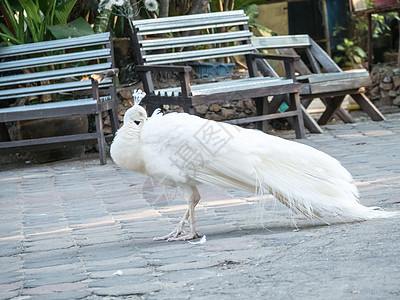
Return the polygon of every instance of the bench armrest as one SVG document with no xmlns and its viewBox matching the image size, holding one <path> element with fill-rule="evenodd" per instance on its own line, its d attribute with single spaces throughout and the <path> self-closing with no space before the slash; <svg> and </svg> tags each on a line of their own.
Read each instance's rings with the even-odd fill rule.
<svg viewBox="0 0 400 300">
<path fill-rule="evenodd" d="M 115 68 L 107 70 L 106 71 L 93 74 L 92 73 L 89 77 L 91 81 L 92 89 L 92 95 L 93 99 L 97 100 L 98 103 L 100 103 L 100 97 L 99 84 L 103 79 L 107 77 L 111 77 L 115 75 L 119 72 L 119 69 Z"/>
<path fill-rule="evenodd" d="M 93 80 L 97 81 L 99 84 L 104 78 L 108 77 L 111 77 L 117 74 L 118 74 L 119 70 L 118 68 L 114 68 L 106 71 L 92 74 L 88 77 L 92 80 L 93 83 Z"/>
<path fill-rule="evenodd" d="M 183 97 L 189 97 L 191 93 L 190 82 L 190 76 L 189 74 L 192 69 L 190 66 L 165 65 L 137 65 L 135 70 L 139 73 L 147 73 L 152 71 L 173 72 L 178 73 L 181 89 L 181 93 Z M 143 74 L 141 77 L 144 85 L 145 92 L 149 94 L 154 93 L 154 88 L 152 85 L 151 81 L 146 78 L 147 74 Z"/>
<path fill-rule="evenodd" d="M 138 72 L 157 71 L 176 72 L 180 73 L 189 72 L 193 69 L 189 66 L 166 65 L 138 65 L 137 64 L 136 69 Z"/>
<path fill-rule="evenodd" d="M 296 55 L 282 54 L 271 54 L 257 53 L 248 54 L 254 59 L 268 59 L 285 61 L 289 61 L 293 62 L 298 61 L 300 60 L 300 56 Z"/>
<path fill-rule="evenodd" d="M 296 55 L 280 54 L 272 54 L 256 53 L 252 53 L 248 55 L 252 60 L 259 59 L 266 59 L 279 60 L 284 62 L 284 65 L 286 74 L 286 78 L 289 78 L 292 79 L 294 83 L 296 80 L 295 72 L 294 63 L 295 62 L 300 60 L 300 56 Z"/>
</svg>

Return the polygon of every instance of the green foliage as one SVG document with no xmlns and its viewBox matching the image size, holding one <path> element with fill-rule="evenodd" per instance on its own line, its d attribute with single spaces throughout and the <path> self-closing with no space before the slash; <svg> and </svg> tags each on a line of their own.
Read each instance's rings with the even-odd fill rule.
<svg viewBox="0 0 400 300">
<path fill-rule="evenodd" d="M 77 37 L 94 34 L 93 30 L 89 23 L 84 19 L 83 18 L 79 18 L 67 24 L 63 24 L 50 26 L 48 28 L 49 30 L 56 39 L 62 39 L 72 37 Z"/>
<path fill-rule="evenodd" d="M 77 0 L 0 0 L 0 2 L 4 7 L 11 22 L 14 33 L 8 28 L 4 24 L 0 24 L 0 36 L 7 45 L 14 45 L 23 44 L 31 42 L 38 42 L 51 39 L 50 33 L 48 29 L 50 26 L 60 24 L 65 24 L 70 13 Z"/>
<path fill-rule="evenodd" d="M 337 37 L 344 32 L 347 37 L 343 39 L 342 43 L 336 47 L 340 54 L 335 56 L 334 59 L 339 65 L 346 67 L 351 67 L 353 68 L 361 65 L 366 57 L 365 51 L 363 49 L 367 49 L 367 35 L 368 31 L 367 18 L 366 16 L 358 16 L 350 15 L 350 24 L 347 28 L 340 26 L 335 26 L 333 30 L 333 36 Z M 398 12 L 393 13 L 379 14 L 372 14 L 371 17 L 373 31 L 371 36 L 374 38 L 378 38 L 390 34 L 390 28 L 387 24 L 394 19 L 398 19 Z"/>
<path fill-rule="evenodd" d="M 254 28 L 258 30 L 262 36 L 274 35 L 278 35 L 276 33 L 272 32 L 272 30 L 260 24 L 256 23 L 256 18 L 257 18 L 259 14 L 258 7 L 256 4 L 252 4 L 243 8 L 245 13 L 249 18 L 249 19 L 248 23 L 250 28 Z"/>
<path fill-rule="evenodd" d="M 337 45 L 337 50 L 343 53 L 345 55 L 341 56 L 335 56 L 334 58 L 335 62 L 343 66 L 348 67 L 356 68 L 360 67 L 366 56 L 366 54 L 364 50 L 358 46 L 352 41 L 346 38 L 345 37 L 343 41 L 341 44 Z"/>
</svg>

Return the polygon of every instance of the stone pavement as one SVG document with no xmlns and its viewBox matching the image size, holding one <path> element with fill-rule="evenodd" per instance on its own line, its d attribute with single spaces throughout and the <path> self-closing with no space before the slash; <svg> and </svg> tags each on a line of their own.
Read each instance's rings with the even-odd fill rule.
<svg viewBox="0 0 400 300">
<path fill-rule="evenodd" d="M 198 231 L 208 236 L 205 244 L 191 244 L 187 242 L 153 242 L 153 237 L 162 235 L 172 230 L 186 208 L 181 191 L 163 188 L 144 176 L 120 169 L 111 162 L 104 166 L 99 165 L 97 157 L 89 156 L 82 159 L 4 169 L 0 173 L 0 299 L 400 299 L 400 231 L 399 218 L 352 223 L 344 223 L 337 219 L 329 219 L 330 226 L 291 213 L 270 196 L 261 203 L 250 194 L 200 185 L 202 199 L 197 209 Z M 388 115 L 388 121 L 325 126 L 323 135 L 309 135 L 304 142 L 336 157 L 353 175 L 361 194 L 361 202 L 368 206 L 380 206 L 389 211 L 400 210 L 400 114 Z"/>
</svg>

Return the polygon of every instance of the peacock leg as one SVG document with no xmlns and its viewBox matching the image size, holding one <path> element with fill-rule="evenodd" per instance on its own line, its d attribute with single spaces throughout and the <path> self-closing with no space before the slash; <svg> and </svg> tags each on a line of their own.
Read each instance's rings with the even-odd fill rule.
<svg viewBox="0 0 400 300">
<path fill-rule="evenodd" d="M 173 241 L 182 240 L 188 240 L 200 237 L 200 236 L 195 229 L 195 208 L 200 200 L 200 195 L 195 185 L 191 187 L 182 187 L 185 197 L 188 202 L 188 210 L 187 210 L 175 229 L 170 233 L 166 235 L 161 237 L 157 237 L 152 240 L 161 240 Z M 183 230 L 184 225 L 190 216 L 190 232 L 188 233 Z"/>
</svg>

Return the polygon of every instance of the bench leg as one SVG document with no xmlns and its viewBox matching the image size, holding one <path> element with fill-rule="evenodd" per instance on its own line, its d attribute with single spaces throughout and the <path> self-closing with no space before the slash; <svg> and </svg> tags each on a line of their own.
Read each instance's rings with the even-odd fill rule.
<svg viewBox="0 0 400 300">
<path fill-rule="evenodd" d="M 12 141 L 11 140 L 5 123 L 0 123 L 0 142 Z"/>
<path fill-rule="evenodd" d="M 114 137 L 116 133 L 120 126 L 119 125 L 118 114 L 116 110 L 114 109 L 108 111 L 110 117 L 111 125 L 113 133 Z"/>
<path fill-rule="evenodd" d="M 336 117 L 340 119 L 345 123 L 355 123 L 354 119 L 351 116 L 348 112 L 341 107 L 338 107 L 335 112 Z M 329 98 L 321 98 L 322 101 L 327 107 L 330 100 Z M 343 101 L 345 97 L 346 96 L 343 96 Z"/>
<path fill-rule="evenodd" d="M 387 119 L 384 116 L 372 102 L 366 95 L 362 93 L 363 94 L 352 94 L 350 95 L 359 105 L 364 112 L 367 113 L 370 118 L 374 121 L 382 121 Z"/>
<path fill-rule="evenodd" d="M 295 135 L 297 139 L 301 139 L 305 138 L 305 131 L 304 126 L 303 113 L 301 108 L 300 97 L 298 93 L 294 93 L 289 95 L 290 107 L 291 110 L 293 110 L 297 111 L 297 116 L 293 117 L 294 121 Z"/>
<path fill-rule="evenodd" d="M 337 96 L 332 98 L 326 102 L 327 105 L 325 110 L 318 121 L 319 126 L 320 125 L 324 125 L 328 123 L 333 117 L 337 110 L 340 106 L 342 103 L 344 99 L 344 96 Z"/>
<path fill-rule="evenodd" d="M 104 135 L 103 128 L 102 114 L 100 111 L 99 113 L 95 115 L 95 120 L 97 135 L 98 147 L 100 158 L 100 164 L 102 165 L 106 164 L 106 155 L 107 157 L 106 150 L 106 143 Z"/>
<path fill-rule="evenodd" d="M 266 115 L 270 113 L 270 106 L 267 97 L 263 97 L 259 98 L 254 98 L 254 102 L 256 107 L 256 111 L 257 115 Z M 267 132 L 268 128 L 268 121 L 262 121 L 256 123 L 256 128 L 264 132 Z"/>
<path fill-rule="evenodd" d="M 323 131 L 322 129 L 314 119 L 307 111 L 305 107 L 302 105 L 301 107 L 303 118 L 305 128 L 307 128 L 310 133 L 319 133 L 319 134 L 323 133 Z"/>
</svg>

